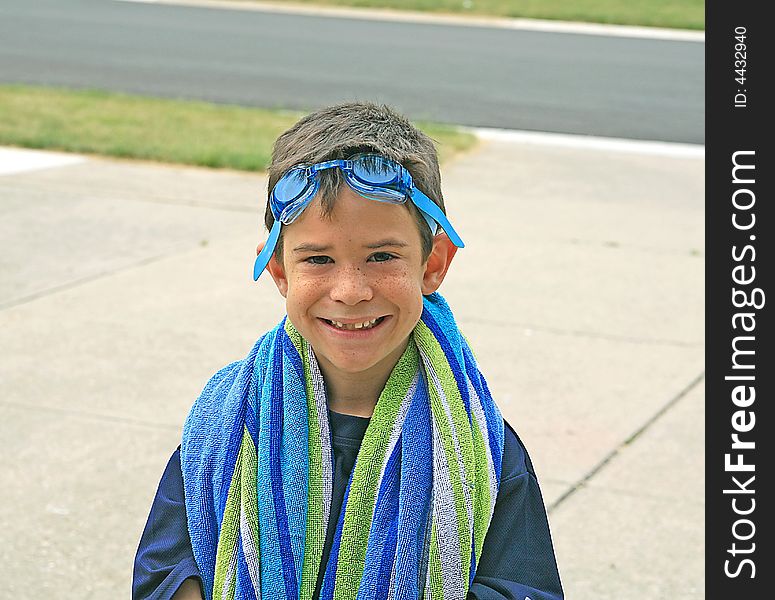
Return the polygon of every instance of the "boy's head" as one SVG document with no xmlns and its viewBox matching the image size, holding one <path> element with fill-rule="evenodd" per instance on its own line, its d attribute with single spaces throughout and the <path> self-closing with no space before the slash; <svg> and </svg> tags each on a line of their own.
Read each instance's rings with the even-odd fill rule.
<svg viewBox="0 0 775 600">
<path fill-rule="evenodd" d="M 445 212 L 438 160 L 433 141 L 409 122 L 406 118 L 388 107 L 364 102 L 351 102 L 324 108 L 302 118 L 276 140 L 268 171 L 269 177 L 265 221 L 267 229 L 271 230 L 275 220 L 269 204 L 269 197 L 276 184 L 287 171 L 298 165 L 309 165 L 337 159 L 346 159 L 360 153 L 375 153 L 391 159 L 404 166 L 411 174 L 415 185 Z M 318 196 L 325 216 L 332 212 L 340 186 L 346 185 L 340 169 L 328 169 L 319 173 L 320 185 Z M 409 201 L 406 205 L 413 216 L 420 232 L 424 259 L 430 254 L 433 242 L 433 235 L 421 214 Z M 284 249 L 282 229 L 275 250 L 275 257 L 282 263 Z"/>
<path fill-rule="evenodd" d="M 410 335 L 422 313 L 423 296 L 433 292 L 440 286 L 457 248 L 444 230 L 434 235 L 413 202 L 398 204 L 365 198 L 344 182 L 340 168 L 329 168 L 316 173 L 320 178 L 318 191 L 306 208 L 290 223 L 282 226 L 281 253 L 273 257 L 266 267 L 286 301 L 288 318 L 314 349 L 327 383 L 358 373 L 384 382 L 405 348 Z M 367 152 L 387 157 L 410 169 L 414 184 L 437 202 L 441 202 L 440 178 L 434 143 L 405 119 L 388 108 L 358 103 L 325 108 L 302 119 L 278 139 L 270 171 L 269 193 L 288 170 L 300 164 L 310 165 Z M 274 214 L 267 208 L 267 227 L 274 225 Z M 434 218 L 452 229 L 440 211 Z"/>
</svg>

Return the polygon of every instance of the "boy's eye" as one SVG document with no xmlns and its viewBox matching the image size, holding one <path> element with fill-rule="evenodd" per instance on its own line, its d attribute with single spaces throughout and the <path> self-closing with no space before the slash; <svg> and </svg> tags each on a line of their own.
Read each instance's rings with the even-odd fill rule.
<svg viewBox="0 0 775 600">
<path fill-rule="evenodd" d="M 322 265 L 328 263 L 331 259 L 327 256 L 319 255 L 321 256 L 312 256 L 307 258 L 306 261 L 312 264 Z"/>
<path fill-rule="evenodd" d="M 379 252 L 374 254 L 369 258 L 375 262 L 385 262 L 391 260 L 395 258 L 392 254 L 385 252 Z"/>
</svg>

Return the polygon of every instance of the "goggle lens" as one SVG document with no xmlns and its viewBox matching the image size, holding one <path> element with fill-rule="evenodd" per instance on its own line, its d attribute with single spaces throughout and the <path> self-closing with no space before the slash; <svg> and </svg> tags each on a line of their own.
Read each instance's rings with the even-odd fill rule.
<svg viewBox="0 0 775 600">
<path fill-rule="evenodd" d="M 352 171 L 353 175 L 365 183 L 372 185 L 384 185 L 392 183 L 400 178 L 400 166 L 380 156 L 372 155 L 365 155 L 353 159 L 352 164 Z"/>
<path fill-rule="evenodd" d="M 308 176 L 306 168 L 295 168 L 286 173 L 277 183 L 272 193 L 274 201 L 272 205 L 274 217 L 285 223 L 291 223 L 302 212 L 306 205 L 305 201 L 310 193 L 311 189 L 315 187 L 315 182 Z"/>
</svg>

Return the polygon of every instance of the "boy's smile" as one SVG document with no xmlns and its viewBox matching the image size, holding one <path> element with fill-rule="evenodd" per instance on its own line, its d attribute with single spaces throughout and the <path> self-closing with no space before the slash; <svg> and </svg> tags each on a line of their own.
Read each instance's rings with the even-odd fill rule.
<svg viewBox="0 0 775 600">
<path fill-rule="evenodd" d="M 319 200 L 315 200 L 294 223 L 283 228 L 283 266 L 272 260 L 268 268 L 286 302 L 288 317 L 299 332 L 313 347 L 327 385 L 331 402 L 354 400 L 360 395 L 360 402 L 372 409 L 393 368 L 405 350 L 409 337 L 423 311 L 423 294 L 430 294 L 438 288 L 454 253 L 455 248 L 444 234 L 435 237 L 432 255 L 423 263 L 420 234 L 414 217 L 406 206 L 365 199 L 346 186 L 341 186 L 332 213 L 327 217 L 322 215 Z"/>
</svg>

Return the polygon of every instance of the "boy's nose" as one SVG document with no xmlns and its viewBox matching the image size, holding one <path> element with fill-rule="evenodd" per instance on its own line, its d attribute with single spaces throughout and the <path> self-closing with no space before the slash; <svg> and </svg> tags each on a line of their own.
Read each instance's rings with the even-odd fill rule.
<svg viewBox="0 0 775 600">
<path fill-rule="evenodd" d="M 343 266 L 337 273 L 332 286 L 330 294 L 333 300 L 342 302 L 348 305 L 354 305 L 365 300 L 367 301 L 372 299 L 373 293 L 367 274 L 362 271 L 359 267 L 353 266 Z"/>
</svg>

